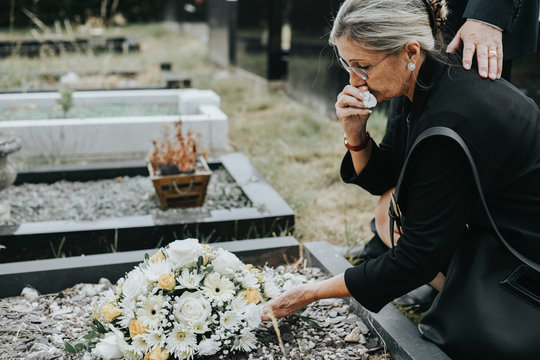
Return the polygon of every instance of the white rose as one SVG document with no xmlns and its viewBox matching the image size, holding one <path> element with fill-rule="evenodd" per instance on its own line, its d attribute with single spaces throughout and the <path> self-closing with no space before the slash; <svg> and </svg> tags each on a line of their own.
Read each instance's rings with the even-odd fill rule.
<svg viewBox="0 0 540 360">
<path fill-rule="evenodd" d="M 216 354 L 220 349 L 220 343 L 209 339 L 204 339 L 206 340 L 202 340 L 199 344 L 199 350 L 198 354 L 204 356 L 208 356 Z"/>
<path fill-rule="evenodd" d="M 114 332 L 111 332 L 106 334 L 104 338 L 96 345 L 94 349 L 94 353 L 100 357 L 107 360 L 115 359 L 119 359 L 124 358 L 120 348 L 119 340 L 117 336 Z"/>
<path fill-rule="evenodd" d="M 167 250 L 167 253 L 170 259 L 179 266 L 183 266 L 191 264 L 197 261 L 198 257 L 204 253 L 204 250 L 200 244 L 199 244 L 197 239 L 187 239 L 183 240 L 178 240 L 170 244 Z"/>
<path fill-rule="evenodd" d="M 257 328 L 260 324 L 261 322 L 261 318 L 263 314 L 263 309 L 261 305 L 253 304 L 248 304 L 245 309 L 245 313 L 247 324 L 249 328 L 253 329 Z"/>
<path fill-rule="evenodd" d="M 244 264 L 239 260 L 237 256 L 227 251 L 223 250 L 219 254 L 216 258 L 212 263 L 215 271 L 223 275 L 229 275 L 233 274 L 238 271 L 240 271 L 244 268 Z"/>
<path fill-rule="evenodd" d="M 210 304 L 199 291 L 191 293 L 186 291 L 176 301 L 174 308 L 174 315 L 177 321 L 186 323 L 187 324 L 192 324 L 205 322 L 211 313 L 211 306 Z"/>
</svg>

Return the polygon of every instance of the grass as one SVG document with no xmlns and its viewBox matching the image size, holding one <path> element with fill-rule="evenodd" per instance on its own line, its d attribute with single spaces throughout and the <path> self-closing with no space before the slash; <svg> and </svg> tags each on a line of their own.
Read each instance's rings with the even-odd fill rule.
<svg viewBox="0 0 540 360">
<path fill-rule="evenodd" d="M 278 87 L 254 80 L 243 72 L 232 69 L 220 69 L 209 62 L 202 28 L 193 28 L 174 31 L 160 24 L 148 24 L 109 29 L 107 36 L 126 35 L 137 37 L 141 46 L 141 52 L 128 54 L 95 54 L 91 52 L 65 53 L 58 57 L 45 55 L 39 59 L 12 57 L 0 61 L 0 88 L 22 87 L 27 88 L 39 88 L 41 84 L 38 74 L 47 71 L 74 71 L 97 70 L 104 72 L 117 69 L 139 69 L 157 66 L 158 62 L 167 61 L 172 63 L 174 72 L 188 74 L 192 79 L 193 88 L 212 89 L 221 96 L 222 109 L 229 117 L 229 135 L 231 151 L 244 153 L 262 175 L 288 203 L 296 213 L 296 227 L 293 235 L 301 241 L 327 241 L 333 244 L 353 246 L 370 239 L 370 221 L 377 199 L 358 187 L 342 183 L 339 174 L 339 166 L 345 151 L 342 141 L 342 130 L 338 121 L 292 100 Z M 375 139 L 380 140 L 384 131 L 385 115 L 375 112 L 369 121 L 368 128 Z M 0 39 L 5 39 L 9 30 L 5 29 L 0 32 Z M 26 34 L 23 30 L 17 34 Z"/>
</svg>

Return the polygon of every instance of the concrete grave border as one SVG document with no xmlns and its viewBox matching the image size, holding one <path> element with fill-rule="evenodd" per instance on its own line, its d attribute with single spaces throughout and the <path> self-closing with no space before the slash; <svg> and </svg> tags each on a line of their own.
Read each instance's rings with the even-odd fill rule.
<svg viewBox="0 0 540 360">
<path fill-rule="evenodd" d="M 214 231 L 228 241 L 235 233 L 240 235 L 248 233 L 253 227 L 263 235 L 274 229 L 278 230 L 292 229 L 294 225 L 294 212 L 272 187 L 261 176 L 242 153 L 232 153 L 220 156 L 218 161 L 210 161 L 211 166 L 222 164 L 253 204 L 253 207 L 214 210 L 209 213 L 191 214 L 182 218 L 165 214 L 158 216 L 145 215 L 105 219 L 93 221 L 56 221 L 25 223 L 15 226 L 0 226 L 0 243 L 7 248 L 0 251 L 0 262 L 36 259 L 40 248 L 49 250 L 50 242 L 57 246 L 65 236 L 64 249 L 73 249 L 77 250 L 73 254 L 91 254 L 107 252 L 116 236 L 118 240 L 118 248 L 123 251 L 149 248 L 155 246 L 160 237 L 164 236 L 163 245 L 173 240 L 174 235 L 186 231 L 192 234 L 209 234 Z M 17 183 L 26 182 L 54 182 L 60 179 L 85 181 L 98 178 L 114 178 L 118 176 L 149 175 L 145 162 L 130 162 L 127 168 L 124 163 L 112 163 L 106 168 L 96 169 L 94 165 L 84 167 L 66 166 L 51 173 L 52 168 L 46 168 L 39 171 L 20 174 Z"/>
<path fill-rule="evenodd" d="M 5 264 L 0 264 L 0 297 L 18 296 L 27 283 L 43 293 L 57 292 L 81 282 L 95 283 L 103 276 L 114 282 L 143 260 L 145 253 L 152 255 L 155 249 L 59 259 L 51 259 Z M 211 245 L 222 247 L 236 254 L 245 262 L 260 265 L 267 263 L 271 266 L 297 261 L 301 250 L 308 266 L 319 267 L 331 276 L 339 274 L 352 265 L 335 251 L 327 242 L 311 242 L 300 245 L 297 240 L 291 237 L 278 237 L 276 238 L 253 239 L 248 241 L 225 242 Z M 371 331 L 379 335 L 394 360 L 446 360 L 450 359 L 437 346 L 421 338 L 415 326 L 390 303 L 378 313 L 372 313 L 365 309 L 353 299 L 346 299 L 354 310 L 364 321 Z"/>
</svg>

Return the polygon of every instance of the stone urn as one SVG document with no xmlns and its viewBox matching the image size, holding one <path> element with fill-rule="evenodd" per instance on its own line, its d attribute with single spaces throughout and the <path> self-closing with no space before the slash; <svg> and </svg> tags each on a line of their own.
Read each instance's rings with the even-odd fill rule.
<svg viewBox="0 0 540 360">
<path fill-rule="evenodd" d="M 15 181 L 17 174 L 17 170 L 15 165 L 9 157 L 10 154 L 21 149 L 21 141 L 15 137 L 4 133 L 0 133 L 0 192 L 9 186 Z M 5 221 L 9 220 L 10 212 L 10 204 L 0 196 L 0 221 Z"/>
</svg>

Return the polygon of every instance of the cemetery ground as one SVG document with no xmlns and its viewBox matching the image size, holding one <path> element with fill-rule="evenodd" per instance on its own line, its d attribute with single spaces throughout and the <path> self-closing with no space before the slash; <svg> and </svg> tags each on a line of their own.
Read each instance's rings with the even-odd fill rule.
<svg viewBox="0 0 540 360">
<path fill-rule="evenodd" d="M 343 184 L 339 175 L 339 166 L 345 151 L 342 141 L 342 129 L 336 118 L 316 111 L 296 101 L 286 93 L 284 83 L 268 83 L 236 68 L 222 69 L 210 63 L 207 54 L 207 32 L 203 25 L 187 24 L 177 28 L 171 28 L 161 24 L 144 25 L 134 25 L 107 29 L 107 36 L 131 36 L 139 41 L 141 51 L 123 54 L 81 52 L 65 53 L 60 56 L 50 56 L 45 54 L 39 58 L 8 57 L 0 62 L 0 88 L 21 88 L 31 90 L 40 89 L 44 80 L 37 74 L 52 71 L 98 71 L 105 72 L 117 70 L 159 68 L 160 62 L 170 62 L 174 72 L 191 77 L 192 88 L 214 90 L 221 98 L 221 108 L 229 118 L 229 136 L 230 152 L 241 152 L 293 209 L 296 215 L 294 235 L 299 241 L 326 241 L 332 244 L 350 247 L 362 244 L 371 237 L 370 221 L 377 199 L 356 186 Z M 367 126 L 376 141 L 380 141 L 385 127 L 385 115 L 381 112 L 374 112 Z M 0 33 L 3 39 L 21 38 L 29 32 L 21 30 L 15 34 Z M 159 80 L 149 71 L 142 80 L 151 84 Z M 36 164 L 19 164 L 22 168 Z M 56 159 L 47 159 L 54 163 Z"/>
</svg>

